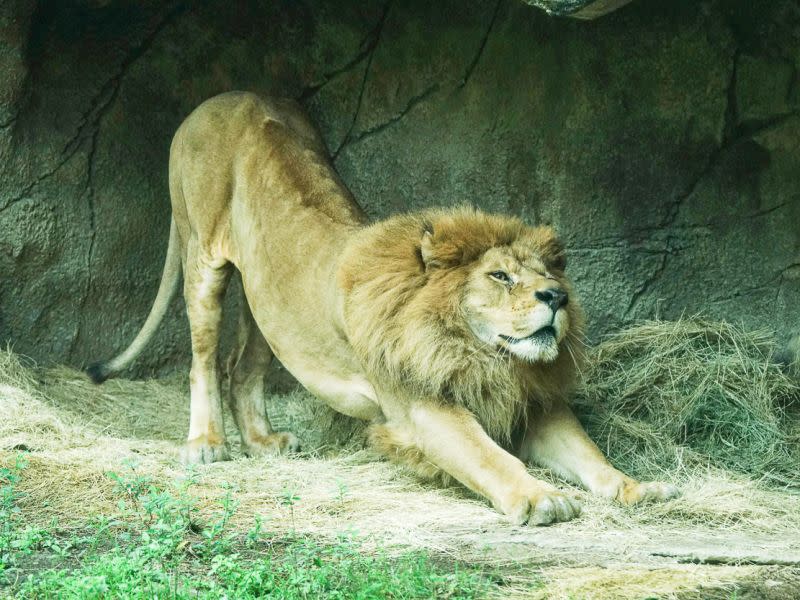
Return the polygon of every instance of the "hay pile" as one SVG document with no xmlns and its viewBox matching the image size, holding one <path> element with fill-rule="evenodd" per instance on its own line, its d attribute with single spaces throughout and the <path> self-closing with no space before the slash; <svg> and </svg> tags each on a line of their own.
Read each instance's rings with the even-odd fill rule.
<svg viewBox="0 0 800 600">
<path fill-rule="evenodd" d="M 285 407 L 275 420 L 291 426 L 306 442 L 306 454 L 292 458 L 243 459 L 195 468 L 192 492 L 201 514 L 213 515 L 232 484 L 238 508 L 231 525 L 247 532 L 256 516 L 264 519 L 265 529 L 280 535 L 289 531 L 331 540 L 344 531 L 355 531 L 385 548 L 421 548 L 471 562 L 502 566 L 508 584 L 527 598 L 536 585 L 542 597 L 634 597 L 647 588 L 660 597 L 705 586 L 729 585 L 738 579 L 758 577 L 757 567 L 688 565 L 652 554 L 654 545 L 678 556 L 690 550 L 669 545 L 709 538 L 711 553 L 719 546 L 746 554 L 755 548 L 800 554 L 800 546 L 791 542 L 800 526 L 800 455 L 800 385 L 770 360 L 775 345 L 769 337 L 723 324 L 686 321 L 646 323 L 613 336 L 594 349 L 576 405 L 591 433 L 617 465 L 637 474 L 672 481 L 683 488 L 683 498 L 664 504 L 626 509 L 565 485 L 543 469 L 533 473 L 572 491 L 584 502 L 584 514 L 576 521 L 544 529 L 515 529 L 483 502 L 458 487 L 436 488 L 358 447 L 357 428 L 350 448 L 330 454 L 331 437 L 307 435 L 312 429 L 336 429 L 304 391 L 269 398 L 271 407 Z M 66 368 L 40 369 L 10 352 L 0 352 L 0 466 L 12 462 L 19 451 L 28 453 L 20 507 L 29 521 L 80 529 L 92 515 L 118 516 L 119 495 L 108 472 L 143 474 L 167 488 L 188 473 L 177 457 L 188 426 L 188 394 L 185 376 L 156 381 L 112 380 L 101 386 L 91 385 L 82 373 Z M 301 498 L 291 509 L 280 500 L 288 489 Z M 576 574 L 593 572 L 589 589 Z"/>
<path fill-rule="evenodd" d="M 766 332 L 748 332 L 730 324 L 687 319 L 674 322 L 647 322 L 611 336 L 593 350 L 576 405 L 591 435 L 620 466 L 640 477 L 660 477 L 679 468 L 707 464 L 726 468 L 780 485 L 800 486 L 800 430 L 797 423 L 800 410 L 800 383 L 773 360 L 776 350 L 774 338 Z"/>
</svg>

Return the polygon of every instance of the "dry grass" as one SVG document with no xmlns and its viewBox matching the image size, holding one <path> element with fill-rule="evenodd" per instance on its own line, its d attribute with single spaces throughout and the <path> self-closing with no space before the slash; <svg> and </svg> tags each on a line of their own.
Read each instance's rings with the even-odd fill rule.
<svg viewBox="0 0 800 600">
<path fill-rule="evenodd" d="M 682 555 L 681 540 L 711 539 L 712 544 L 759 544 L 764 553 L 800 550 L 800 543 L 790 542 L 800 528 L 798 433 L 798 383 L 770 362 L 772 342 L 766 335 L 743 332 L 728 325 L 685 321 L 674 323 L 648 323 L 612 337 L 595 349 L 578 406 L 591 432 L 617 464 L 637 474 L 674 481 L 684 489 L 683 498 L 664 504 L 626 509 L 573 489 L 585 504 L 580 520 L 545 529 L 514 529 L 482 501 L 459 488 L 435 488 L 358 447 L 358 429 L 334 420 L 300 391 L 270 401 L 295 407 L 286 420 L 319 421 L 336 435 L 316 439 L 306 454 L 293 458 L 247 459 L 195 468 L 198 483 L 192 490 L 202 514 L 218 511 L 225 485 L 232 485 L 239 507 L 233 525 L 246 531 L 258 514 L 269 531 L 330 538 L 350 529 L 390 549 L 423 548 L 461 560 L 500 567 L 507 576 L 506 597 L 642 597 L 646 592 L 666 598 L 699 586 L 733 586 L 739 577 L 753 577 L 759 567 L 720 567 L 680 565 L 674 560 L 652 558 L 660 543 Z M 10 462 L 20 450 L 28 451 L 21 510 L 32 521 L 47 525 L 55 517 L 62 528 L 79 527 L 92 515 L 117 515 L 119 495 L 107 473 L 131 470 L 166 487 L 188 474 L 176 458 L 189 420 L 185 379 L 137 382 L 113 379 L 102 386 L 91 385 L 81 373 L 65 368 L 39 369 L 10 352 L 0 352 L 0 464 Z M 353 441 L 347 451 L 321 453 L 333 439 Z M 280 501 L 287 489 L 301 498 L 291 508 Z M 537 476 L 553 479 L 547 471 L 536 470 Z"/>
<path fill-rule="evenodd" d="M 774 339 L 767 332 L 748 332 L 729 324 L 687 319 L 673 322 L 647 322 L 609 337 L 592 354 L 583 389 L 575 402 L 595 440 L 627 470 L 642 477 L 658 477 L 681 468 L 709 463 L 780 485 L 800 486 L 800 450 L 797 412 L 800 408 L 800 383 L 772 359 L 776 351 Z"/>
</svg>

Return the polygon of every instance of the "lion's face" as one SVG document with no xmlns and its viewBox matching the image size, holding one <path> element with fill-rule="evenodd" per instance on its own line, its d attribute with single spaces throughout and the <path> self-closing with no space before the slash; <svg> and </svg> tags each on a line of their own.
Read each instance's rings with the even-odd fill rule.
<svg viewBox="0 0 800 600">
<path fill-rule="evenodd" d="M 462 308 L 467 324 L 476 337 L 489 346 L 506 351 L 528 362 L 551 362 L 559 355 L 560 345 L 571 325 L 568 311 L 569 293 L 562 274 L 549 264 L 533 249 L 521 243 L 510 246 L 491 248 L 476 262 L 467 280 L 462 299 Z"/>
<path fill-rule="evenodd" d="M 493 350 L 501 350 L 528 362 L 553 362 L 558 357 L 571 326 L 580 328 L 580 314 L 570 302 L 570 284 L 564 274 L 566 263 L 564 248 L 552 229 L 546 226 L 529 227 L 517 220 L 463 211 L 452 218 L 441 218 L 424 232 L 420 244 L 420 254 L 426 273 L 430 274 L 427 297 L 436 298 L 457 292 L 459 305 L 455 312 L 480 343 Z M 427 304 L 436 311 L 436 301 Z"/>
</svg>

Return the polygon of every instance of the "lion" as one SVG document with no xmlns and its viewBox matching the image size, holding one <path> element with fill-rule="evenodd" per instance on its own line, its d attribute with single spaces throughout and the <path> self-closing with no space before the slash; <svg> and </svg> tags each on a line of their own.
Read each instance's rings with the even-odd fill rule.
<svg viewBox="0 0 800 600">
<path fill-rule="evenodd" d="M 243 291 L 236 346 L 229 362 L 230 406 L 247 456 L 271 455 L 296 449 L 298 442 L 293 433 L 273 431 L 265 411 L 264 380 L 274 355 L 308 391 L 341 413 L 370 422 L 369 442 L 389 459 L 410 465 L 424 478 L 451 477 L 483 497 L 514 523 L 543 525 L 573 519 L 581 512 L 579 500 L 530 474 L 525 463 L 536 463 L 592 492 L 628 504 L 676 497 L 677 489 L 663 482 L 640 483 L 613 467 L 587 435 L 567 404 L 580 358 L 583 316 L 566 273 L 565 249 L 550 226 L 528 226 L 516 217 L 488 214 L 467 206 L 401 214 L 372 224 L 334 170 L 320 135 L 297 103 L 233 91 L 205 101 L 181 124 L 171 144 L 169 166 L 172 219 L 164 272 L 154 305 L 140 333 L 122 354 L 87 370 L 98 383 L 129 365 L 151 339 L 177 289 L 181 273 L 191 334 L 190 421 L 184 459 L 195 464 L 230 459 L 223 423 L 223 405 L 217 356 L 223 296 L 234 269 L 239 272 Z"/>
</svg>

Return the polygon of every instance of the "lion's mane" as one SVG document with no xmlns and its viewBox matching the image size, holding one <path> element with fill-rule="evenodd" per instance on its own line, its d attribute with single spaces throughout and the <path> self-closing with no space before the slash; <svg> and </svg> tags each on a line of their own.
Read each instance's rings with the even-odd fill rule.
<svg viewBox="0 0 800 600">
<path fill-rule="evenodd" d="M 583 317 L 576 301 L 567 305 L 570 325 L 557 360 L 546 364 L 530 364 L 483 344 L 471 333 L 462 313 L 460 299 L 475 261 L 491 247 L 511 245 L 521 239 L 557 268 L 564 268 L 564 251 L 549 227 L 528 227 L 517 218 L 486 214 L 468 207 L 399 215 L 365 228 L 343 256 L 339 268 L 339 282 L 345 291 L 344 310 L 348 338 L 373 381 L 386 392 L 405 397 L 451 402 L 469 409 L 494 439 L 507 442 L 518 425 L 524 421 L 530 401 L 546 405 L 556 398 L 566 398 L 575 379 L 580 354 Z M 434 256 L 422 261 L 421 240 L 427 230 L 434 238 Z"/>
</svg>

